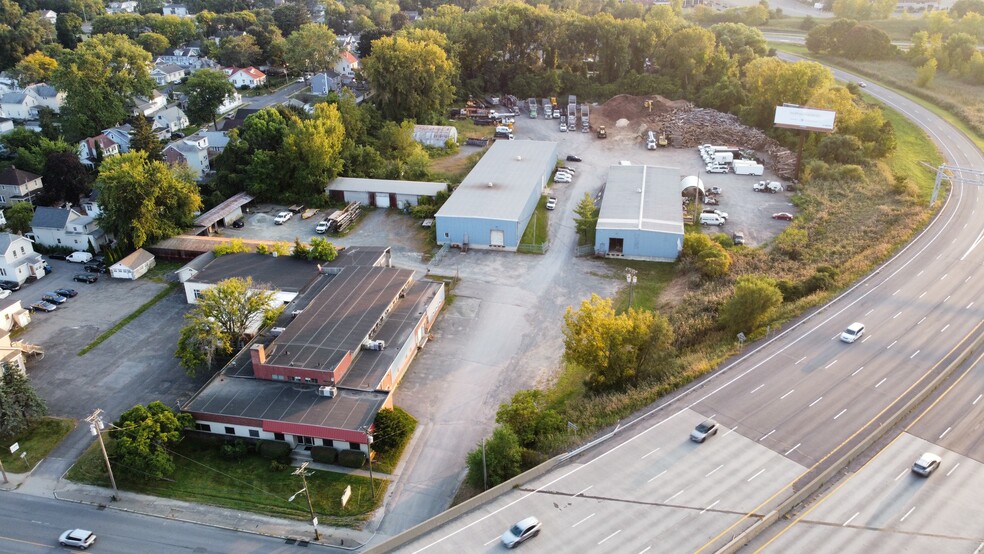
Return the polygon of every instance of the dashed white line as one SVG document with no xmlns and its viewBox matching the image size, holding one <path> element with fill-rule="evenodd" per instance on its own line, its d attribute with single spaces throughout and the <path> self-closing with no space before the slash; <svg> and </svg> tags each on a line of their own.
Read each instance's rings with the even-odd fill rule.
<svg viewBox="0 0 984 554">
<path fill-rule="evenodd" d="M 901 289 L 897 289 L 891 296 L 895 296 L 896 295 L 900 292 L 901 292 Z"/>
<path fill-rule="evenodd" d="M 940 330 L 940 334 L 941 333 L 947 330 L 950 325 L 951 324 L 947 324 Z"/>
<path fill-rule="evenodd" d="M 681 489 L 681 490 L 677 492 L 677 493 L 670 497 L 665 500 L 664 503 L 669 503 L 670 501 L 678 496 L 683 493 L 685 489 Z"/>
<path fill-rule="evenodd" d="M 894 319 L 901 315 L 902 313 L 901 311 L 894 315 L 892 319 Z"/>
<path fill-rule="evenodd" d="M 787 393 L 780 397 L 780 399 L 784 399 L 785 398 L 794 392 L 795 389 L 791 389 L 791 390 L 787 392 Z"/>
<path fill-rule="evenodd" d="M 761 385 L 751 391 L 750 390 L 750 394 L 753 394 L 765 386 L 764 384 Z"/>
<path fill-rule="evenodd" d="M 501 537 L 496 537 L 483 544 L 483 546 L 487 546 L 501 539 Z"/>
<path fill-rule="evenodd" d="M 898 480 L 909 473 L 911 471 L 908 469 L 904 470 L 893 480 L 897 481 Z"/>
<path fill-rule="evenodd" d="M 577 497 L 577 496 L 581 495 L 586 492 L 594 486 L 592 485 L 573 495 L 573 497 Z"/>
<path fill-rule="evenodd" d="M 649 456 L 660 450 L 660 448 L 657 448 L 655 449 L 644 455 L 643 455 L 641 459 L 644 459 Z"/>
<path fill-rule="evenodd" d="M 924 317 L 918 321 L 917 324 L 918 325 L 922 323 L 924 320 L 925 322 L 926 317 Z"/>
<path fill-rule="evenodd" d="M 805 356 L 801 358 L 793 365 L 796 365 L 807 359 L 807 357 Z"/>
<path fill-rule="evenodd" d="M 826 366 L 825 365 L 824 369 L 828 369 L 838 361 L 836 359 L 834 360 Z"/>
<path fill-rule="evenodd" d="M 894 341 L 889 345 L 888 345 L 886 349 L 889 349 L 897 343 L 897 339 L 896 341 Z"/>
<path fill-rule="evenodd" d="M 924 270 L 920 270 L 918 274 L 917 272 L 917 277 L 922 275 L 924 272 Z"/>
<path fill-rule="evenodd" d="M 667 472 L 667 470 L 663 470 L 663 471 L 648 480 L 647 482 L 651 482 L 659 477 L 663 475 Z"/>
<path fill-rule="evenodd" d="M 976 405 L 981 399 L 983 396 L 984 398 L 984 394 L 981 394 L 976 398 L 972 404 L 972 405 Z"/>
<path fill-rule="evenodd" d="M 823 397 L 821 396 L 811 403 L 808 407 L 812 407 L 820 401 Z"/>
<path fill-rule="evenodd" d="M 944 274 L 940 279 L 941 281 L 945 279 L 948 275 L 948 273 Z"/>
<path fill-rule="evenodd" d="M 867 335 L 862 341 L 862 344 L 871 338 L 871 335 Z"/>
<path fill-rule="evenodd" d="M 710 476 L 724 467 L 723 463 L 722 465 L 720 465 L 716 468 L 710 472 L 705 475 L 705 477 L 709 477 Z"/>
<path fill-rule="evenodd" d="M 617 531 L 613 533 L 604 539 L 598 542 L 597 544 L 600 545 L 605 542 L 612 538 L 621 532 L 621 530 L 617 530 Z"/>
<path fill-rule="evenodd" d="M 887 378 L 883 378 L 879 383 L 875 385 L 875 388 L 877 388 L 887 380 Z"/>
<path fill-rule="evenodd" d="M 575 528 L 576 527 L 595 516 L 596 514 L 597 513 L 593 513 L 579 521 L 571 526 L 571 528 Z"/>
<path fill-rule="evenodd" d="M 732 428 L 726 433 L 722 436 L 727 436 L 733 432 L 738 428 L 737 424 L 734 428 Z"/>
<path fill-rule="evenodd" d="M 774 429 L 768 433 L 760 438 L 759 441 L 761 441 L 763 440 L 775 432 L 775 429 Z"/>
<path fill-rule="evenodd" d="M 974 302 L 970 302 L 966 307 L 965 309 L 970 309 L 974 304 Z"/>
<path fill-rule="evenodd" d="M 720 502 L 720 499 L 714 502 L 705 508 L 700 512 L 701 515 L 712 508 Z"/>
<path fill-rule="evenodd" d="M 841 525 L 846 527 L 846 526 L 850 524 L 850 522 L 854 520 L 860 513 L 861 512 L 856 512 L 855 514 L 851 516 L 851 517 Z"/>
<path fill-rule="evenodd" d="M 919 298 L 921 298 L 928 292 L 926 291 L 922 292 L 918 297 Z"/>
<path fill-rule="evenodd" d="M 950 471 L 946 473 L 946 476 L 950 476 L 959 466 L 960 464 L 959 461 L 956 465 L 955 464 L 951 470 L 950 468 Z"/>
<path fill-rule="evenodd" d="M 836 415 L 835 415 L 833 419 L 835 420 L 837 419 L 847 411 L 847 409 L 843 409 Z"/>
<path fill-rule="evenodd" d="M 863 315 L 867 316 L 871 314 L 872 312 L 873 314 L 874 309 L 872 309 L 870 310 Z"/>
<path fill-rule="evenodd" d="M 644 554 L 650 550 L 651 550 L 652 546 L 649 546 L 647 547 L 638 553 L 639 554 Z"/>
<path fill-rule="evenodd" d="M 793 447 L 784 454 L 787 456 L 789 455 L 798 448 L 801 444 L 802 443 L 799 443 Z"/>
<path fill-rule="evenodd" d="M 861 366 L 850 375 L 853 376 L 860 372 L 864 369 L 864 366 Z"/>
<path fill-rule="evenodd" d="M 914 511 L 915 507 L 912 507 L 900 520 L 900 522 L 902 522 Z"/>
<path fill-rule="evenodd" d="M 765 469 L 764 468 L 749 478 L 746 482 L 750 482 L 754 479 L 760 475 L 764 472 L 765 472 Z"/>
<path fill-rule="evenodd" d="M 953 295 L 948 295 L 943 301 L 944 303 L 948 301 L 951 297 Z"/>
<path fill-rule="evenodd" d="M 970 281 L 972 279 L 972 275 L 966 278 L 964 282 L 966 283 Z"/>
<path fill-rule="evenodd" d="M 916 350 L 910 357 L 910 359 L 912 359 L 922 350 Z"/>
<path fill-rule="evenodd" d="M 953 427 L 948 427 L 939 437 L 939 439 L 943 439 L 948 433 L 952 428 Z"/>
</svg>

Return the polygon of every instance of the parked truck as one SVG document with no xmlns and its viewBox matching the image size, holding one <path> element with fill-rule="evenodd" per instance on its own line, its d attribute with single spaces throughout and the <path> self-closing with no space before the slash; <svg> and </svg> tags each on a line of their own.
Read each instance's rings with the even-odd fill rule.
<svg viewBox="0 0 984 554">
<path fill-rule="evenodd" d="M 728 164 L 734 162 L 734 154 L 731 152 L 721 152 L 715 151 L 712 157 L 714 163 L 719 164 Z"/>
<path fill-rule="evenodd" d="M 544 119 L 553 119 L 552 106 L 548 98 L 542 98 L 542 104 L 544 116 Z"/>
<path fill-rule="evenodd" d="M 529 117 L 532 119 L 537 119 L 537 102 L 535 98 L 529 98 L 527 101 L 529 113 Z"/>
<path fill-rule="evenodd" d="M 571 94 L 568 98 L 568 104 L 577 104 L 577 100 L 576 95 Z"/>
<path fill-rule="evenodd" d="M 577 103 L 569 103 L 567 108 L 568 120 L 568 129 L 575 132 L 578 120 L 577 113 L 578 115 L 577 107 Z"/>
<path fill-rule="evenodd" d="M 657 143 L 656 136 L 654 132 L 650 130 L 647 133 L 646 144 L 647 150 L 657 150 Z"/>
<path fill-rule="evenodd" d="M 607 132 L 605 126 L 599 126 L 598 130 L 597 130 L 596 134 L 598 139 L 603 139 L 607 138 Z"/>
<path fill-rule="evenodd" d="M 735 160 L 732 165 L 735 174 L 742 175 L 751 175 L 760 176 L 764 174 L 764 165 L 758 163 L 750 160 Z"/>
<path fill-rule="evenodd" d="M 589 122 L 589 106 L 586 102 L 581 105 L 581 128 L 584 133 L 588 132 L 590 127 Z"/>
<path fill-rule="evenodd" d="M 556 97 L 551 97 L 550 100 L 551 105 L 554 119 L 559 119 L 561 116 L 560 111 L 560 107 L 557 101 Z"/>
</svg>

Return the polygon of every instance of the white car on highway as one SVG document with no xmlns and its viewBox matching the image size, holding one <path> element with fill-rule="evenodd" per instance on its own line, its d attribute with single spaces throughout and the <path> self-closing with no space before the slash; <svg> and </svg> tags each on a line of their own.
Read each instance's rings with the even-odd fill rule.
<svg viewBox="0 0 984 554">
<path fill-rule="evenodd" d="M 840 340 L 847 343 L 852 343 L 862 336 L 865 330 L 865 325 L 859 322 L 854 322 L 841 333 Z"/>
</svg>

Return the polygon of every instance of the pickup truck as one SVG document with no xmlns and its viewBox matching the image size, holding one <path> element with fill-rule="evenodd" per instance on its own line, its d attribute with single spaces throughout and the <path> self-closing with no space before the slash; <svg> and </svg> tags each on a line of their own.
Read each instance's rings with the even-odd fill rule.
<svg viewBox="0 0 984 554">
<path fill-rule="evenodd" d="M 289 211 L 282 211 L 275 217 L 274 222 L 277 225 L 282 225 L 291 218 L 293 214 Z"/>
<path fill-rule="evenodd" d="M 319 222 L 315 230 L 317 234 L 323 234 L 327 232 L 330 224 L 328 220 L 324 220 Z"/>
</svg>

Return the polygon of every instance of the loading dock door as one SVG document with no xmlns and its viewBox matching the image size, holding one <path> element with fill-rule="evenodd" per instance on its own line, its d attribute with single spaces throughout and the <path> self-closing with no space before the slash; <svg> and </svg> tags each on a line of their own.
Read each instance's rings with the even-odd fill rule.
<svg viewBox="0 0 984 554">
<path fill-rule="evenodd" d="M 490 246 L 495 247 L 504 247 L 504 230 L 491 230 L 490 237 Z"/>
<path fill-rule="evenodd" d="M 388 208 L 391 206 L 390 201 L 390 197 L 389 193 L 375 193 L 375 200 L 377 208 Z"/>
</svg>

